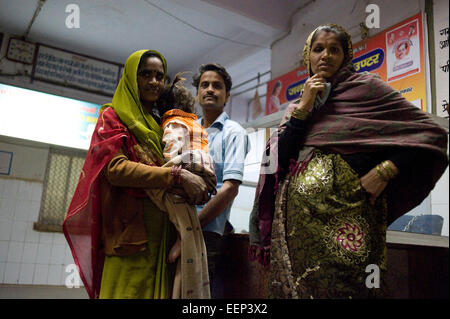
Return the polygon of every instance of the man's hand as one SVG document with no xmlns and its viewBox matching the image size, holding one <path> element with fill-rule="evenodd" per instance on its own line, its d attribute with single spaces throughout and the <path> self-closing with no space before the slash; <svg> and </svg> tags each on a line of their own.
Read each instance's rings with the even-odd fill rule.
<svg viewBox="0 0 450 319">
<path fill-rule="evenodd" d="M 211 199 L 199 213 L 199 218 L 202 228 L 208 224 L 217 217 L 224 211 L 237 195 L 239 186 L 241 182 L 236 180 L 226 180 L 218 191 L 216 195 Z"/>
</svg>

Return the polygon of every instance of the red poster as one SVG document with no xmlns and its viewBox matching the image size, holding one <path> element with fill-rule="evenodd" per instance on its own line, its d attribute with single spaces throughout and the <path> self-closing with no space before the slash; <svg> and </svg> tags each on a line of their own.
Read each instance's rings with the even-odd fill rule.
<svg viewBox="0 0 450 319">
<path fill-rule="evenodd" d="M 424 42 L 422 20 L 422 14 L 420 13 L 410 18 L 405 20 L 378 34 L 363 41 L 353 44 L 354 54 L 353 63 L 357 72 L 367 71 L 376 74 L 395 89 L 401 92 L 405 98 L 423 110 L 427 111 L 426 100 L 426 80 L 424 64 Z M 284 75 L 270 81 L 267 85 L 266 108 L 266 115 L 279 111 L 283 104 L 297 99 L 308 76 L 306 67 L 302 66 Z"/>
<path fill-rule="evenodd" d="M 308 77 L 306 67 L 302 66 L 284 75 L 279 77 L 272 80 L 267 84 L 266 103 L 266 115 L 277 112 L 281 110 L 286 106 L 286 102 L 294 101 L 298 98 Z"/>
<path fill-rule="evenodd" d="M 367 71 L 379 75 L 381 79 L 400 92 L 408 100 L 418 107 L 425 111 L 427 110 L 426 101 L 426 78 L 424 64 L 424 42 L 422 20 L 422 14 L 420 13 L 395 25 L 365 40 L 354 44 L 354 58 L 353 62 L 355 67 L 358 72 Z"/>
</svg>

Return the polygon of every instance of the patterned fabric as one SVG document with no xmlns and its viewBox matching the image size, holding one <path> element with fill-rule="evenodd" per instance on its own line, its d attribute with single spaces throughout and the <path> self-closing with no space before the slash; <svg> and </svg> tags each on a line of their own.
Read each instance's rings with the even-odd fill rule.
<svg viewBox="0 0 450 319">
<path fill-rule="evenodd" d="M 112 108 L 106 108 L 100 114 L 92 137 L 91 144 L 78 183 L 63 224 L 63 231 L 72 253 L 75 263 L 79 269 L 80 276 L 90 298 L 98 298 L 99 294 L 104 258 L 104 253 L 101 248 L 101 210 L 100 185 L 101 171 L 118 152 L 122 148 L 129 150 L 130 160 L 138 161 L 133 149 L 137 142 L 120 120 Z M 145 196 L 145 193 L 140 194 L 133 189 L 126 189 L 131 196 Z"/>
<path fill-rule="evenodd" d="M 164 190 L 147 190 L 148 197 L 163 211 L 167 213 L 171 222 L 177 230 L 181 239 L 181 256 L 177 260 L 177 267 L 172 294 L 173 299 L 210 299 L 210 292 L 207 257 L 205 244 L 199 220 L 194 206 L 188 204 L 181 198 Z"/>
<path fill-rule="evenodd" d="M 139 95 L 137 80 L 137 71 L 140 59 L 144 53 L 149 51 L 158 55 L 163 62 L 164 74 L 165 77 L 167 70 L 167 66 L 165 58 L 159 52 L 152 50 L 141 50 L 135 52 L 129 56 L 125 63 L 123 73 L 118 85 L 113 96 L 112 103 L 103 105 L 102 110 L 108 107 L 112 107 L 121 120 L 137 139 L 139 143 L 145 146 L 154 152 L 159 160 L 156 162 L 162 166 L 162 145 L 161 141 L 162 135 L 162 131 L 160 127 L 146 108 L 142 106 Z"/>
<path fill-rule="evenodd" d="M 309 74 L 312 75 L 311 67 L 310 62 L 310 53 L 312 45 L 312 39 L 317 31 L 324 26 L 321 26 L 317 28 L 312 32 L 311 32 L 307 39 L 304 47 L 302 52 L 303 62 L 307 69 Z M 347 48 L 342 49 L 346 50 L 345 55 L 346 59 L 343 61 L 343 65 L 347 65 L 351 64 L 353 57 L 353 51 L 351 39 L 351 35 L 342 27 L 338 25 L 334 24 L 327 24 L 327 26 L 337 29 L 345 34 L 346 38 L 348 39 Z"/>
<path fill-rule="evenodd" d="M 447 132 L 434 122 L 428 114 L 418 109 L 376 76 L 368 73 L 356 73 L 345 67 L 330 79 L 332 86 L 329 98 L 321 108 L 313 112 L 307 123 L 306 134 L 296 165 L 304 169 L 314 150 L 319 149 L 338 154 L 367 153 L 386 150 L 414 149 L 421 150 L 421 157 L 410 164 L 415 174 L 400 174 L 388 184 L 386 189 L 388 205 L 388 224 L 420 204 L 433 188 L 448 166 L 447 147 Z M 261 172 L 255 195 L 255 203 L 250 218 L 250 258 L 268 262 L 275 196 L 278 186 L 278 136 L 285 129 L 284 121 L 268 141 L 262 161 Z M 291 104 L 287 109 L 283 121 L 287 120 L 295 105 Z"/>
<path fill-rule="evenodd" d="M 116 90 L 111 104 L 106 104 L 102 107 L 83 168 L 80 178 L 63 224 L 63 231 L 85 287 L 90 298 L 99 298 L 103 267 L 105 257 L 102 249 L 101 236 L 102 221 L 101 216 L 101 197 L 99 188 L 102 170 L 122 147 L 126 151 L 129 159 L 136 162 L 137 158 L 134 148 L 138 140 L 151 156 L 155 163 L 162 164 L 162 148 L 161 144 L 162 130 L 150 114 L 142 107 L 139 97 L 137 82 L 137 70 L 140 58 L 148 50 L 141 50 L 132 54 L 126 61 L 122 77 Z M 124 192 L 130 196 L 144 198 L 146 193 L 139 189 L 124 188 Z M 166 65 L 164 57 L 155 51 L 161 58 L 166 72 Z"/>
<path fill-rule="evenodd" d="M 206 153 L 209 153 L 207 133 L 197 121 L 197 116 L 191 113 L 187 113 L 178 109 L 173 109 L 168 111 L 163 115 L 161 126 L 164 132 L 162 140 L 165 144 L 163 154 L 166 161 L 188 150 L 201 150 Z"/>
<path fill-rule="evenodd" d="M 385 246 L 387 223 L 386 201 L 385 196 L 380 197 L 374 206 L 369 204 L 367 194 L 361 187 L 358 176 L 338 154 L 326 154 L 316 150 L 303 173 L 289 177 L 282 182 L 276 200 L 272 234 L 272 244 L 270 262 L 269 296 L 273 298 L 357 298 L 380 297 L 385 294 L 383 281 L 386 268 L 386 250 Z M 366 283 L 366 267 L 373 264 L 380 268 L 380 288 L 367 288 Z"/>
<path fill-rule="evenodd" d="M 163 189 L 147 189 L 147 194 L 160 209 L 168 214 L 170 220 L 180 234 L 181 242 L 181 255 L 177 262 L 174 287 L 172 295 L 172 299 L 210 299 L 210 290 L 206 249 L 200 224 L 195 207 L 186 203 L 182 198 Z M 202 151 L 200 139 L 207 134 L 202 134 L 203 129 L 196 121 L 196 115 L 174 109 L 165 113 L 162 120 L 165 142 L 169 149 L 164 148 L 164 154 L 171 155 L 173 145 L 178 142 L 180 154 L 174 157 L 166 156 L 164 167 L 170 167 L 174 165 L 181 165 L 193 173 L 203 177 L 208 184 L 216 185 L 216 178 L 212 159 L 208 152 Z M 173 122 L 181 122 L 187 131 L 182 137 L 187 135 L 188 139 L 180 138 L 176 134 L 166 133 Z M 146 164 L 145 156 L 139 160 Z"/>
<path fill-rule="evenodd" d="M 271 266 L 270 295 L 275 298 L 353 298 L 383 295 L 382 289 L 366 289 L 364 280 L 367 276 L 364 269 L 371 264 L 377 265 L 381 272 L 385 272 L 385 235 L 387 226 L 397 218 L 421 203 L 429 193 L 448 166 L 447 150 L 447 133 L 431 119 L 429 115 L 418 109 L 376 76 L 368 73 L 356 73 L 351 63 L 352 51 L 351 38 L 346 31 L 337 26 L 348 38 L 347 48 L 343 48 L 347 58 L 337 72 L 327 80 L 332 85 L 329 97 L 320 108 L 314 110 L 306 125 L 306 133 L 297 159 L 291 162 L 290 173 L 283 181 L 279 181 L 278 151 L 278 137 L 296 104 L 289 105 L 278 131 L 269 139 L 263 156 L 260 176 L 255 195 L 255 202 L 250 218 L 250 239 L 249 258 Z M 399 174 L 387 187 L 377 200 L 375 206 L 370 206 L 357 175 L 338 154 L 368 153 L 388 150 L 394 152 L 405 148 L 420 151 L 421 156 L 409 166 L 415 174 Z M 309 55 L 315 30 L 309 37 L 304 49 L 304 60 L 311 77 Z"/>
</svg>

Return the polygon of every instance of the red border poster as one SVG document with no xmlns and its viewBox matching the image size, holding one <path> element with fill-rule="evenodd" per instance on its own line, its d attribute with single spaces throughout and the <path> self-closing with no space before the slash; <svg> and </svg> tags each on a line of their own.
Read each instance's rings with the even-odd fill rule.
<svg viewBox="0 0 450 319">
<path fill-rule="evenodd" d="M 303 88 L 304 83 L 308 77 L 308 73 L 306 67 L 302 66 L 284 75 L 279 77 L 272 80 L 267 83 L 266 104 L 266 115 L 282 110 L 282 105 L 289 101 L 293 101 L 298 98 Z"/>
<path fill-rule="evenodd" d="M 353 62 L 358 72 L 367 71 L 379 75 L 382 80 L 386 82 L 392 87 L 402 93 L 405 98 L 423 110 L 427 112 L 426 97 L 426 79 L 425 68 L 423 27 L 422 14 L 420 13 L 395 25 L 366 40 L 354 44 L 354 58 Z"/>
</svg>

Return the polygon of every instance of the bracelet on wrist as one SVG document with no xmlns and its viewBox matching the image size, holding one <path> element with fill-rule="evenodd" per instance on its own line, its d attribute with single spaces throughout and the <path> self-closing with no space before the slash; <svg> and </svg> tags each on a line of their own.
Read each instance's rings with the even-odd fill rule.
<svg viewBox="0 0 450 319">
<path fill-rule="evenodd" d="M 390 179 L 394 178 L 397 174 L 392 168 L 390 165 L 391 164 L 387 161 L 385 161 L 381 163 L 381 167 L 385 170 L 384 171 L 389 178 Z"/>
<path fill-rule="evenodd" d="M 380 164 L 378 166 L 377 164 L 375 168 L 377 173 L 380 176 L 383 181 L 387 182 L 389 181 L 389 177 L 383 173 L 382 168 Z"/>
<path fill-rule="evenodd" d="M 181 173 L 182 165 L 178 166 L 175 165 L 171 167 L 171 174 L 173 178 L 173 183 L 174 185 L 178 185 L 181 184 Z"/>
</svg>

